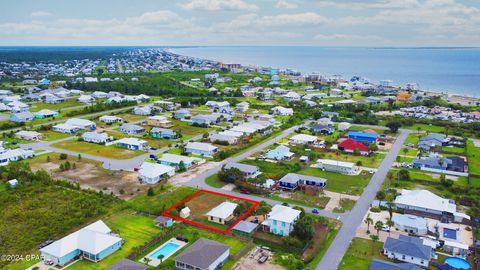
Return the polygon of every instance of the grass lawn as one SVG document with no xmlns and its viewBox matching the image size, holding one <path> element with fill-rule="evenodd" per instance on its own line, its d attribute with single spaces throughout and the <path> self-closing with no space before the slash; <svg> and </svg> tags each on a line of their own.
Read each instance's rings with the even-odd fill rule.
<svg viewBox="0 0 480 270">
<path fill-rule="evenodd" d="M 373 168 L 378 168 L 382 161 L 384 157 L 384 155 L 379 153 L 372 154 L 371 156 L 352 155 L 343 153 L 339 151 L 337 151 L 333 153 L 331 152 L 325 152 L 323 158 L 326 159 L 330 159 L 348 162 L 351 162 L 356 163 L 360 161 L 362 164 L 361 166 Z"/>
<path fill-rule="evenodd" d="M 340 207 L 335 208 L 333 211 L 333 212 L 338 213 L 342 213 L 347 212 L 352 210 L 356 202 L 356 201 L 344 198 L 340 200 Z"/>
<path fill-rule="evenodd" d="M 126 113 L 128 114 L 124 114 L 118 115 L 119 118 L 120 116 L 123 120 L 131 123 L 132 122 L 137 122 L 145 119 L 149 116 L 137 115 L 132 114 Z"/>
<path fill-rule="evenodd" d="M 420 128 L 420 132 L 422 131 L 432 133 L 443 133 L 445 132 L 445 128 L 440 126 L 431 125 L 423 124 L 417 124 L 413 125 L 404 127 L 415 131 L 417 132 Z"/>
<path fill-rule="evenodd" d="M 215 129 L 213 128 L 208 128 L 192 126 L 190 122 L 187 122 L 174 119 L 171 119 L 172 124 L 174 125 L 173 130 L 179 130 L 183 136 L 182 139 L 185 140 L 189 138 L 205 134 Z"/>
<path fill-rule="evenodd" d="M 309 175 L 328 179 L 326 189 L 333 192 L 345 193 L 355 195 L 360 195 L 363 191 L 364 187 L 368 184 L 371 178 L 371 175 L 364 172 L 359 175 L 352 176 L 331 172 L 322 171 L 316 168 L 309 167 L 297 172 L 301 174 Z"/>
<path fill-rule="evenodd" d="M 197 189 L 189 187 L 180 187 L 174 188 L 173 186 L 165 185 L 161 185 L 154 189 L 154 196 L 149 196 L 145 194 L 138 196 L 128 201 L 131 207 L 132 208 L 138 211 L 144 212 L 156 215 L 160 215 L 164 210 L 177 203 L 183 199 L 197 191 Z"/>
<path fill-rule="evenodd" d="M 339 266 L 339 270 L 348 270 L 352 269 L 359 270 L 368 270 L 371 262 L 373 258 L 383 259 L 381 252 L 383 246 L 383 242 L 377 241 L 374 245 L 372 240 L 369 240 L 361 238 L 354 238 L 352 241 L 350 246 L 343 258 Z"/>
<path fill-rule="evenodd" d="M 469 171 L 471 174 L 480 175 L 480 148 L 476 147 L 472 141 L 468 140 L 467 143 L 467 154 Z"/>
<path fill-rule="evenodd" d="M 112 230 L 118 232 L 125 242 L 121 249 L 115 252 L 98 263 L 94 263 L 87 260 L 82 260 L 67 268 L 72 270 L 83 269 L 95 269 L 102 270 L 107 268 L 114 263 L 130 254 L 135 247 L 144 245 L 160 232 L 160 228 L 156 227 L 152 217 L 137 215 L 130 211 L 122 211 L 104 220 Z"/>
<path fill-rule="evenodd" d="M 266 177 L 274 179 L 279 179 L 288 173 L 292 172 L 296 172 L 299 168 L 295 168 L 292 164 L 294 161 L 274 163 L 261 160 L 253 160 L 247 159 L 249 160 L 245 160 L 241 161 L 241 163 L 258 166 L 260 170 Z"/>
<path fill-rule="evenodd" d="M 81 153 L 90 154 L 103 157 L 115 159 L 129 159 L 147 153 L 143 151 L 135 151 L 121 148 L 114 146 L 107 146 L 75 140 L 68 140 L 53 144 L 52 147 L 55 147 Z"/>
<path fill-rule="evenodd" d="M 49 131 L 45 131 L 41 132 L 43 136 L 42 140 L 45 141 L 53 141 L 65 138 L 75 136 L 72 134 L 68 134 L 57 132 L 50 130 Z"/>
<path fill-rule="evenodd" d="M 415 133 L 410 133 L 407 137 L 406 141 L 405 139 L 405 144 L 412 144 L 417 145 L 419 141 L 420 137 L 425 136 L 425 134 L 414 132 Z"/>
<path fill-rule="evenodd" d="M 69 98 L 65 100 L 66 101 L 61 103 L 55 104 L 50 104 L 42 102 L 32 104 L 30 108 L 32 108 L 30 110 L 31 112 L 35 112 L 39 111 L 43 109 L 56 110 L 62 110 L 70 107 L 81 106 L 86 104 L 78 103 L 75 96 L 75 98 L 74 98 Z"/>
<path fill-rule="evenodd" d="M 217 173 L 206 178 L 205 181 L 209 186 L 217 188 L 220 188 L 226 185 L 226 183 L 220 180 Z"/>
<path fill-rule="evenodd" d="M 290 198 L 286 198 L 276 195 L 278 194 L 274 194 L 270 197 L 273 198 L 273 199 L 287 203 L 295 204 L 308 207 L 313 207 L 317 208 L 324 209 L 328 202 L 329 202 L 330 198 L 325 196 L 315 196 L 306 194 L 300 191 L 290 193 Z"/>
</svg>

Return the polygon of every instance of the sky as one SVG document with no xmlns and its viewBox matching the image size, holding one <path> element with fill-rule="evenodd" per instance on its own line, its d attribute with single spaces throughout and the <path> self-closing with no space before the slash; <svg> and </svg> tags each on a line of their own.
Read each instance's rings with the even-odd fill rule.
<svg viewBox="0 0 480 270">
<path fill-rule="evenodd" d="M 106 46 L 110 45 L 139 46 L 186 46 L 209 45 L 239 45 L 360 46 L 480 46 L 480 1 L 476 0 L 258 0 L 254 1 L 248 0 L 93 0 L 70 1 L 60 0 L 16 0 L 14 1 L 2 1 L 0 13 L 0 46 L 29 45 L 61 46 L 68 45 Z"/>
</svg>

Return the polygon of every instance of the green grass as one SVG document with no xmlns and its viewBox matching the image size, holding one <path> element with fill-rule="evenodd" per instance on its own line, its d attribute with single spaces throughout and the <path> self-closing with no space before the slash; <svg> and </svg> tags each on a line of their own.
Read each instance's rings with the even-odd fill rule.
<svg viewBox="0 0 480 270">
<path fill-rule="evenodd" d="M 340 207 L 335 208 L 333 211 L 333 212 L 338 213 L 342 213 L 347 212 L 352 210 L 355 205 L 356 201 L 344 198 L 340 200 Z"/>
<path fill-rule="evenodd" d="M 425 136 L 425 134 L 414 132 L 415 133 L 410 133 L 407 137 L 404 144 L 412 144 L 417 145 L 419 141 L 420 137 Z"/>
<path fill-rule="evenodd" d="M 440 126 L 431 125 L 421 124 L 417 124 L 410 126 L 408 126 L 404 127 L 412 130 L 417 131 L 418 131 L 418 128 L 420 128 L 420 132 L 423 131 L 431 133 L 443 133 L 445 132 L 445 128 Z"/>
<path fill-rule="evenodd" d="M 212 187 L 219 188 L 221 188 L 227 184 L 225 183 L 219 179 L 218 174 L 215 174 L 210 176 L 205 179 L 205 183 Z"/>
<path fill-rule="evenodd" d="M 356 163 L 360 161 L 362 165 L 361 166 L 373 168 L 378 168 L 383 160 L 384 156 L 385 155 L 377 153 L 370 155 L 372 156 L 366 156 L 346 154 L 339 151 L 335 152 L 336 153 L 326 152 L 325 151 L 323 159 L 331 159 L 336 160 Z"/>
<path fill-rule="evenodd" d="M 81 106 L 86 104 L 79 103 L 76 101 L 77 97 L 73 97 L 75 98 L 69 98 L 65 100 L 66 101 L 61 103 L 55 104 L 50 104 L 42 102 L 32 104 L 30 108 L 32 108 L 30 110 L 31 112 L 35 112 L 39 111 L 43 109 L 56 110 L 56 111 L 65 109 L 70 107 Z"/>
<path fill-rule="evenodd" d="M 170 119 L 174 127 L 171 129 L 175 130 L 179 130 L 184 137 L 181 139 L 187 139 L 195 136 L 202 135 L 215 129 L 213 128 L 208 127 L 208 128 L 192 126 L 190 122 L 187 122 L 174 119 Z"/>
<path fill-rule="evenodd" d="M 129 159 L 147 153 L 143 151 L 135 151 L 121 148 L 114 146 L 107 146 L 80 141 L 75 140 L 68 140 L 59 142 L 51 145 L 54 147 L 72 151 L 104 157 L 108 158 L 117 159 Z"/>
<path fill-rule="evenodd" d="M 167 185 L 162 185 L 155 188 L 154 191 L 154 196 L 149 196 L 146 194 L 141 195 L 134 198 L 128 202 L 131 207 L 135 210 L 148 213 L 158 215 L 171 206 L 179 202 L 183 199 L 197 191 L 197 189 L 189 187 L 179 187 L 175 188 L 171 186 Z"/>
<path fill-rule="evenodd" d="M 49 130 L 50 131 L 45 131 L 41 132 L 43 136 L 42 139 L 44 141 L 53 141 L 70 137 L 74 136 L 75 135 L 57 132 Z"/>
<path fill-rule="evenodd" d="M 274 194 L 270 197 L 275 200 L 291 204 L 294 204 L 307 207 L 317 208 L 324 209 L 328 202 L 329 202 L 330 198 L 325 196 L 315 196 L 306 194 L 300 191 L 290 193 L 290 198 L 286 198 L 276 195 L 278 194 Z"/>
<path fill-rule="evenodd" d="M 372 240 L 370 240 L 359 238 L 354 238 L 351 243 L 349 248 L 343 258 L 339 266 L 338 270 L 348 270 L 352 269 L 359 270 L 368 270 L 371 262 L 373 258 L 382 259 L 381 251 L 383 247 L 383 243 L 378 241 L 374 245 Z"/>
<path fill-rule="evenodd" d="M 143 120 L 147 118 L 147 116 L 140 115 L 128 114 L 129 113 L 125 114 L 118 115 L 118 117 L 121 117 L 124 121 L 133 122 L 137 122 Z"/>
<path fill-rule="evenodd" d="M 366 173 L 354 176 L 341 174 L 332 172 L 320 171 L 322 170 L 315 168 L 309 167 L 297 172 L 301 174 L 309 175 L 328 179 L 327 180 L 327 185 L 325 189 L 334 192 L 345 193 L 355 195 L 360 195 L 363 191 L 364 187 L 366 187 L 371 179 L 371 175 Z"/>
<path fill-rule="evenodd" d="M 242 160 L 241 163 L 258 166 L 260 170 L 266 177 L 274 179 L 279 179 L 288 173 L 293 172 L 294 172 L 300 168 L 296 168 L 295 169 L 293 165 L 291 165 L 294 161 L 285 162 L 277 163 L 269 162 L 261 160 Z"/>
<path fill-rule="evenodd" d="M 469 172 L 472 174 L 476 175 L 480 175 L 480 148 L 476 147 L 472 141 L 468 140 L 467 143 L 467 153 Z"/>
</svg>

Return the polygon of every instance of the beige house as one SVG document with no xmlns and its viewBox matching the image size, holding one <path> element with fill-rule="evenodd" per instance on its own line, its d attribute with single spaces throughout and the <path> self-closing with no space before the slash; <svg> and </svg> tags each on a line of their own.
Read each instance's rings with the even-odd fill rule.
<svg viewBox="0 0 480 270">
<path fill-rule="evenodd" d="M 230 202 L 224 202 L 212 209 L 206 214 L 208 217 L 208 221 L 215 222 L 215 223 L 224 224 L 232 219 L 234 215 L 234 211 L 238 205 L 238 204 Z"/>
<path fill-rule="evenodd" d="M 166 117 L 162 116 L 152 116 L 147 118 L 147 125 L 157 127 L 167 128 L 171 128 L 173 125 Z"/>
</svg>

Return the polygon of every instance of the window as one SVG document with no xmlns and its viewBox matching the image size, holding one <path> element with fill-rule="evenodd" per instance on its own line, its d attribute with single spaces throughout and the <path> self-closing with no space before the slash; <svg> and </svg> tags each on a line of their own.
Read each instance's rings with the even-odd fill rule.
<svg viewBox="0 0 480 270">
<path fill-rule="evenodd" d="M 285 222 L 282 222 L 282 227 L 285 227 Z"/>
<path fill-rule="evenodd" d="M 277 225 L 277 221 L 275 219 L 273 222 L 274 225 Z"/>
</svg>

